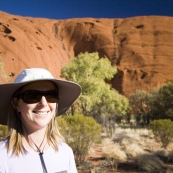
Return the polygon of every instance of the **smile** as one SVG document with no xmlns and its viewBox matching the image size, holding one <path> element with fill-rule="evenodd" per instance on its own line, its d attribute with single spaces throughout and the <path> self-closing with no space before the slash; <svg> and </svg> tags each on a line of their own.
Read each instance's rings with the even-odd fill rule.
<svg viewBox="0 0 173 173">
<path fill-rule="evenodd" d="M 48 113 L 50 111 L 32 111 L 35 113 L 40 115 L 44 115 Z"/>
</svg>

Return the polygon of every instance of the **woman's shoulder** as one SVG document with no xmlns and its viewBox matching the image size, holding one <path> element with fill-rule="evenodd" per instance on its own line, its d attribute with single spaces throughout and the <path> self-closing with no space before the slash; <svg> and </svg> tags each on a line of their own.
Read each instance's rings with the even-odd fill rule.
<svg viewBox="0 0 173 173">
<path fill-rule="evenodd" d="M 64 142 L 60 142 L 58 145 L 59 152 L 60 151 L 72 152 L 72 150 L 70 146 Z"/>
<path fill-rule="evenodd" d="M 7 140 L 4 140 L 0 142 L 0 156 L 4 156 L 3 157 L 7 156 L 7 150 L 6 146 Z"/>
<path fill-rule="evenodd" d="M 68 144 L 64 142 L 60 142 L 58 145 L 59 148 L 70 149 L 72 148 L 68 145 Z"/>
<path fill-rule="evenodd" d="M 6 147 L 7 139 L 0 141 L 0 151 L 6 149 Z"/>
</svg>

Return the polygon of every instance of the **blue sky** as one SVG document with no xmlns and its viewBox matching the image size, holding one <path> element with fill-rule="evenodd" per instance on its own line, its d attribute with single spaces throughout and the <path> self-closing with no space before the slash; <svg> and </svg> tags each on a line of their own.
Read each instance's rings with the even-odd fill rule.
<svg viewBox="0 0 173 173">
<path fill-rule="evenodd" d="M 89 17 L 96 18 L 124 18 L 138 16 L 147 16 L 151 15 L 164 16 L 173 16 L 173 0 L 0 0 L 0 10 L 11 14 L 23 16 L 36 17 L 55 19 L 81 18 Z"/>
</svg>

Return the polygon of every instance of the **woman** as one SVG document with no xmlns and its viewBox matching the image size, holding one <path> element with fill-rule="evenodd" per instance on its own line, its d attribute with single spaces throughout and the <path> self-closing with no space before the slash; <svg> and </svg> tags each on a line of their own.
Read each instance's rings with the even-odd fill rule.
<svg viewBox="0 0 173 173">
<path fill-rule="evenodd" d="M 57 79 L 54 78 L 49 71 L 39 68 L 33 68 L 29 69 L 26 69 L 18 75 L 14 82 L 10 84 L 0 84 L 0 124 L 8 125 L 11 134 L 4 140 L 0 142 L 0 173 L 76 173 L 77 171 L 75 164 L 73 152 L 69 146 L 63 142 L 63 139 L 58 130 L 56 123 L 56 116 L 64 113 L 72 104 L 77 98 L 81 92 L 81 88 L 78 84 L 68 81 Z"/>
</svg>

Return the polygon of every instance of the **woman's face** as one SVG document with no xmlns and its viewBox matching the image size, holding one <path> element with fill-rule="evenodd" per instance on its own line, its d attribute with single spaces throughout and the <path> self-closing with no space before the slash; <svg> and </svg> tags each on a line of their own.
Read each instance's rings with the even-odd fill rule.
<svg viewBox="0 0 173 173">
<path fill-rule="evenodd" d="M 18 103 L 20 113 L 21 111 L 21 116 L 24 123 L 28 132 L 28 133 L 32 133 L 34 131 L 42 129 L 46 129 L 47 126 L 51 119 L 55 116 L 56 104 L 57 103 L 49 103 L 43 95 L 42 97 L 38 103 L 34 103 L 30 104 L 26 103 L 21 99 L 19 99 Z M 23 87 L 22 92 L 29 90 L 47 91 L 51 90 L 55 90 L 55 87 L 53 83 L 49 81 L 38 81 L 29 84 Z"/>
</svg>

